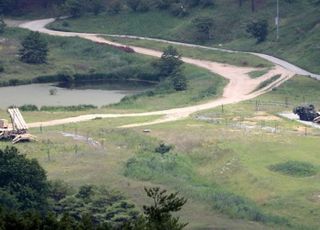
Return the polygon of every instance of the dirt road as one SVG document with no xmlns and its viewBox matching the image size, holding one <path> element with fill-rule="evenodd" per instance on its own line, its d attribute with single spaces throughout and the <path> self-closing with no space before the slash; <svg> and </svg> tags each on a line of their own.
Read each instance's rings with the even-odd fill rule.
<svg viewBox="0 0 320 230">
<path fill-rule="evenodd" d="M 199 105 L 152 112 L 124 114 L 92 114 L 50 121 L 33 123 L 27 124 L 31 127 L 48 126 L 60 125 L 64 124 L 91 120 L 97 118 L 137 117 L 142 116 L 163 115 L 163 117 L 151 122 L 127 125 L 122 127 L 131 127 L 157 124 L 182 119 L 187 117 L 191 114 L 199 111 L 214 108 L 222 105 L 235 103 L 253 98 L 271 90 L 290 78 L 295 75 L 295 72 L 287 69 L 279 65 L 277 65 L 265 75 L 255 79 L 251 79 L 248 75 L 248 73 L 258 69 L 249 67 L 241 67 L 225 64 L 209 61 L 183 57 L 182 60 L 186 63 L 207 69 L 212 72 L 220 75 L 228 80 L 229 82 L 225 88 L 221 98 Z M 96 42 L 118 46 L 123 46 L 122 44 L 113 42 L 100 37 L 100 34 L 66 32 L 55 31 L 45 28 L 46 25 L 54 21 L 54 19 L 45 19 L 21 23 L 19 27 L 52 35 L 67 37 L 79 37 Z M 138 53 L 151 56 L 159 57 L 161 56 L 161 52 L 149 49 L 133 46 L 129 46 L 132 48 Z M 281 77 L 270 85 L 258 91 L 253 92 L 260 83 L 277 74 L 281 75 Z"/>
</svg>

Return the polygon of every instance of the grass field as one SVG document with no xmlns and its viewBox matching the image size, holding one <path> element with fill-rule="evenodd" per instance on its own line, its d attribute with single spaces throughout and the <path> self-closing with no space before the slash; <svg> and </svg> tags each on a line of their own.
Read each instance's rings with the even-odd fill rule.
<svg viewBox="0 0 320 230">
<path fill-rule="evenodd" d="M 192 23 L 193 19 L 200 16 L 209 16 L 214 19 L 213 39 L 206 44 L 215 46 L 222 44 L 223 47 L 227 48 L 250 51 L 257 51 L 275 55 L 290 61 L 313 72 L 320 72 L 319 61 L 319 49 L 318 45 L 319 39 L 319 23 L 318 18 L 319 12 L 319 8 L 314 1 L 284 1 L 280 2 L 281 19 L 280 26 L 280 39 L 276 41 L 276 29 L 274 25 L 274 19 L 276 12 L 276 1 L 259 1 L 256 6 L 256 12 L 252 13 L 249 0 L 243 3 L 243 7 L 239 8 L 237 1 L 229 0 L 217 0 L 214 7 L 210 8 L 198 8 L 192 9 L 186 17 L 174 17 L 169 12 L 163 11 L 153 11 L 142 13 L 135 13 L 128 11 L 123 11 L 116 15 L 104 13 L 98 16 L 86 15 L 80 18 L 67 20 L 68 26 L 64 26 L 62 21 L 56 23 L 50 26 L 52 28 L 69 31 L 91 32 L 111 34 L 121 34 L 145 36 L 188 42 L 197 42 L 194 38 L 194 29 Z M 269 22 L 269 33 L 267 41 L 259 44 L 246 33 L 246 25 L 253 20 L 262 18 Z"/>
<path fill-rule="evenodd" d="M 100 119 L 88 122 L 47 128 L 30 130 L 40 139 L 35 143 L 24 143 L 16 146 L 29 157 L 36 157 L 47 171 L 50 179 L 62 179 L 76 186 L 88 183 L 101 184 L 124 193 L 140 207 L 146 202 L 143 191 L 143 186 L 159 185 L 172 191 L 178 191 L 190 200 L 180 214 L 183 221 L 190 222 L 189 229 L 218 228 L 245 229 L 316 229 L 319 224 L 319 178 L 320 162 L 318 155 L 320 131 L 309 128 L 307 137 L 301 124 L 283 119 L 275 115 L 277 111 L 290 110 L 290 108 L 259 108 L 263 111 L 256 111 L 254 103 L 243 102 L 238 104 L 225 106 L 223 111 L 219 108 L 202 112 L 187 120 L 131 129 L 117 129 L 121 125 L 149 121 L 158 117 L 105 119 Z M 281 101 L 287 96 L 291 102 L 298 102 L 310 84 L 315 88 L 309 92 L 316 99 L 320 94 L 316 89 L 320 83 L 306 77 L 295 77 L 276 90 L 259 97 L 258 100 L 272 100 Z M 316 173 L 309 176 L 297 177 L 270 170 L 271 166 L 285 163 L 290 161 L 312 164 Z M 153 151 L 162 142 L 173 145 L 174 149 L 163 156 Z M 82 135 L 84 140 L 75 140 L 70 137 L 64 137 L 60 132 Z M 201 120 L 201 116 L 209 117 L 214 120 Z M 143 133 L 146 128 L 151 129 L 151 133 Z M 2 142 L 0 146 L 4 147 L 7 143 Z M 86 141 L 89 136 L 94 140 Z M 271 131 L 275 126 L 277 131 Z M 42 112 L 38 112 L 40 117 Z"/>
<path fill-rule="evenodd" d="M 239 66 L 265 67 L 269 67 L 273 66 L 273 64 L 263 59 L 250 54 L 238 53 L 231 53 L 219 51 L 209 50 L 201 48 L 194 48 L 178 45 L 173 45 L 183 56 L 190 57 L 205 60 L 207 60 L 229 64 Z M 140 39 L 120 38 L 105 36 L 106 39 L 128 45 L 132 45 L 142 47 L 159 50 L 161 51 L 165 49 L 168 45 L 168 44 L 161 42 L 144 40 Z"/>
<path fill-rule="evenodd" d="M 94 43 L 78 38 L 62 38 L 43 35 L 49 43 L 49 54 L 47 64 L 35 65 L 22 63 L 17 56 L 21 40 L 29 33 L 25 30 L 8 28 L 3 35 L 3 40 L 0 44 L 0 55 L 7 58 L 1 58 L 1 62 L 4 68 L 4 72 L 0 73 L 0 82 L 9 82 L 13 80 L 17 80 L 21 82 L 29 83 L 33 79 L 40 76 L 50 76 L 65 72 L 72 74 L 84 74 L 107 73 L 123 67 L 138 66 L 142 68 L 153 60 L 152 59 L 141 55 L 126 53 L 111 47 L 98 45 Z"/>
</svg>

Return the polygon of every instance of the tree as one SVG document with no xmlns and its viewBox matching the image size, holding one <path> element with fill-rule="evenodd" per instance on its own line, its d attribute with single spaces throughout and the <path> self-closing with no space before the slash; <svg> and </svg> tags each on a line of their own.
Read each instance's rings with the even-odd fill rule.
<svg viewBox="0 0 320 230">
<path fill-rule="evenodd" d="M 265 20 L 257 20 L 259 21 L 254 21 L 247 25 L 247 27 L 246 32 L 250 34 L 252 37 L 256 38 L 257 43 L 261 43 L 261 42 L 265 41 L 268 34 L 268 22 Z"/>
<path fill-rule="evenodd" d="M 6 26 L 6 25 L 2 17 L 0 17 L 0 34 L 4 33 Z"/>
<path fill-rule="evenodd" d="M 28 36 L 22 41 L 22 47 L 19 51 L 20 59 L 23 62 L 33 64 L 37 64 L 46 63 L 47 59 L 48 51 L 48 44 L 46 40 L 41 36 L 39 32 L 30 32 Z"/>
<path fill-rule="evenodd" d="M 80 17 L 82 14 L 84 10 L 83 1 L 75 0 L 66 0 L 64 4 L 64 8 L 68 14 L 69 14 L 73 17 Z"/>
<path fill-rule="evenodd" d="M 187 201 L 183 196 L 182 198 L 178 197 L 178 193 L 172 193 L 168 195 L 166 190 L 162 190 L 158 187 L 153 188 L 145 188 L 145 192 L 147 193 L 147 196 L 153 200 L 153 204 L 149 206 L 143 206 L 144 213 L 147 223 L 147 229 L 160 230 L 181 230 L 188 224 L 184 223 L 179 223 L 179 217 L 173 217 L 171 213 L 179 211 L 182 207 Z"/>
<path fill-rule="evenodd" d="M 180 68 L 183 63 L 181 60 L 181 56 L 178 51 L 174 47 L 170 45 L 164 51 L 159 61 L 155 63 L 157 64 L 156 65 L 159 69 L 161 77 L 162 76 L 167 77 L 175 72 Z"/>
<path fill-rule="evenodd" d="M 196 32 L 195 37 L 197 41 L 204 42 L 210 40 L 212 37 L 212 33 L 214 26 L 214 22 L 212 18 L 210 17 L 196 17 L 192 22 L 192 23 L 195 28 Z"/>
<path fill-rule="evenodd" d="M 117 14 L 121 11 L 122 7 L 122 2 L 119 0 L 109 0 L 108 5 L 108 12 L 112 14 Z"/>
<path fill-rule="evenodd" d="M 100 13 L 105 10 L 105 7 L 102 0 L 90 0 L 89 3 L 91 5 L 91 9 L 94 14 L 94 15 L 98 15 Z"/>
<path fill-rule="evenodd" d="M 7 202 L 6 208 L 16 207 L 21 210 L 34 209 L 40 210 L 44 210 L 47 204 L 48 184 L 45 171 L 44 170 L 35 159 L 28 159 L 23 155 L 19 154 L 18 150 L 14 147 L 10 148 L 8 147 L 4 150 L 0 150 L 0 187 L 2 198 Z M 13 203 L 9 202 L 13 201 Z"/>
</svg>

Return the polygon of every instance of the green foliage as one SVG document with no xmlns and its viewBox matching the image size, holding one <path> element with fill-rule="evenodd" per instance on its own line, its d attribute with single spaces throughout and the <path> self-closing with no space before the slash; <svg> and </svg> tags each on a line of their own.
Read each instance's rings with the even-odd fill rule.
<svg viewBox="0 0 320 230">
<path fill-rule="evenodd" d="M 178 193 L 172 193 L 168 195 L 166 190 L 161 190 L 158 186 L 153 188 L 145 188 L 148 197 L 153 200 L 153 204 L 149 206 L 143 206 L 144 213 L 146 218 L 147 222 L 148 229 L 161 230 L 165 229 L 176 230 L 180 230 L 184 228 L 187 224 L 179 223 L 179 217 L 173 217 L 171 213 L 179 211 L 182 207 L 187 201 L 187 199 L 178 197 Z"/>
<path fill-rule="evenodd" d="M 158 156 L 147 152 L 143 152 L 132 158 L 127 161 L 125 175 L 133 178 L 137 178 L 141 180 L 151 181 L 157 183 L 171 184 L 176 188 L 182 190 L 197 199 L 201 199 L 211 204 L 213 208 L 233 218 L 239 218 L 266 223 L 287 224 L 287 219 L 264 213 L 253 201 L 222 188 L 221 186 L 204 181 L 199 178 L 190 160 L 184 155 L 177 154 L 177 155 L 170 154 L 162 156 Z"/>
<path fill-rule="evenodd" d="M 164 51 L 159 61 L 156 62 L 155 65 L 159 70 L 161 76 L 167 77 L 178 71 L 183 63 L 181 60 L 181 56 L 177 50 L 177 49 L 170 45 Z"/>
<path fill-rule="evenodd" d="M 311 164 L 306 162 L 294 161 L 288 161 L 286 162 L 277 164 L 269 166 L 269 169 L 273 171 L 281 173 L 287 175 L 297 177 L 306 177 L 315 175 L 317 172 L 317 170 L 315 166 Z"/>
<path fill-rule="evenodd" d="M 257 20 L 259 21 L 254 21 L 248 24 L 246 30 L 246 32 L 250 34 L 250 35 L 256 39 L 257 43 L 260 43 L 266 40 L 268 33 L 268 24 L 267 20 Z"/>
<path fill-rule="evenodd" d="M 267 68 L 265 69 L 253 71 L 248 73 L 251 78 L 258 78 L 262 76 L 270 71 L 271 70 Z"/>
<path fill-rule="evenodd" d="M 282 76 L 280 75 L 276 75 L 274 76 L 273 76 L 270 78 L 264 81 L 259 84 L 256 90 L 262 89 L 269 85 L 280 78 Z"/>
<path fill-rule="evenodd" d="M 54 210 L 61 218 L 66 211 L 70 216 L 76 220 L 79 221 L 88 215 L 92 218 L 92 222 L 100 225 L 103 224 L 107 224 L 116 227 L 126 222 L 129 222 L 137 218 L 139 213 L 135 208 L 134 204 L 126 200 L 124 196 L 116 192 L 111 192 L 103 187 L 98 187 L 90 185 L 82 185 L 76 194 L 68 195 L 67 196 L 67 192 L 63 192 L 55 201 L 59 201 L 55 203 Z"/>
<path fill-rule="evenodd" d="M 187 89 L 187 78 L 183 75 L 181 71 L 179 71 L 175 72 L 172 76 L 172 80 L 173 86 L 176 91 L 183 91 Z"/>
<path fill-rule="evenodd" d="M 45 111 L 49 112 L 64 111 L 84 111 L 93 109 L 97 109 L 97 106 L 93 105 L 82 104 L 74 106 L 43 106 L 40 108 L 39 108 L 35 105 L 30 104 L 26 104 L 26 105 L 19 106 L 19 109 L 22 111 Z"/>
<path fill-rule="evenodd" d="M 19 106 L 19 108 L 20 110 L 25 112 L 26 111 L 39 111 L 38 107 L 36 105 L 28 104 L 24 104 L 26 105 Z"/>
<path fill-rule="evenodd" d="M 55 180 L 49 182 L 49 191 L 48 195 L 54 202 L 58 202 L 63 199 L 69 195 L 71 195 L 74 193 L 73 189 L 70 185 L 65 182 L 61 180 Z"/>
<path fill-rule="evenodd" d="M 170 151 L 173 147 L 172 145 L 167 145 L 164 143 L 160 143 L 159 146 L 158 145 L 155 149 L 155 152 L 162 154 L 162 155 Z"/>
<path fill-rule="evenodd" d="M 73 17 L 80 17 L 83 13 L 84 9 L 83 2 L 85 1 L 81 0 L 66 0 L 64 4 L 64 7 L 65 11 Z"/>
<path fill-rule="evenodd" d="M 193 27 L 195 28 L 195 32 L 194 36 L 196 40 L 197 41 L 202 42 L 206 42 L 213 38 L 214 20 L 210 17 L 196 17 L 192 22 Z"/>
<path fill-rule="evenodd" d="M 21 43 L 22 47 L 19 51 L 20 59 L 23 62 L 31 64 L 39 64 L 46 63 L 47 59 L 48 48 L 48 44 L 46 40 L 41 36 L 39 32 L 30 32 L 29 34 Z"/>
<path fill-rule="evenodd" d="M 7 208 L 16 207 L 20 210 L 34 209 L 39 210 L 46 210 L 47 204 L 48 184 L 45 171 L 43 169 L 35 159 L 30 160 L 26 158 L 26 156 L 19 154 L 18 150 L 14 147 L 10 148 L 8 146 L 5 150 L 0 150 L 0 188 L 3 194 L 7 194 L 2 198 L 6 200 L 5 203 Z"/>
<path fill-rule="evenodd" d="M 92 109 L 96 109 L 98 107 L 93 105 L 79 104 L 81 105 L 73 106 L 43 106 L 39 109 L 42 111 L 47 111 L 51 112 L 58 111 L 84 111 Z"/>
<path fill-rule="evenodd" d="M 108 2 L 107 9 L 110 14 L 119 14 L 122 9 L 123 6 L 121 1 L 119 0 L 111 0 L 109 1 Z"/>
<path fill-rule="evenodd" d="M 183 3 L 179 2 L 177 3 L 175 3 L 170 6 L 170 12 L 173 16 L 178 17 L 183 17 L 188 15 L 188 10 L 187 8 Z"/>
<path fill-rule="evenodd" d="M 149 11 L 150 7 L 150 2 L 147 0 L 126 0 L 126 3 L 133 11 L 138 12 L 145 12 Z"/>
<path fill-rule="evenodd" d="M 105 11 L 105 6 L 103 0 L 89 0 L 89 4 L 90 8 L 89 9 L 95 14 L 93 15 L 97 15 L 104 11 Z"/>
</svg>

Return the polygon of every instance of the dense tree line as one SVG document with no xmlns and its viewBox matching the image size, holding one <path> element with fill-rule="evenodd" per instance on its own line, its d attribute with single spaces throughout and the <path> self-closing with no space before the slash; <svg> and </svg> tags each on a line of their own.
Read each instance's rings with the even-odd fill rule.
<svg viewBox="0 0 320 230">
<path fill-rule="evenodd" d="M 22 230 L 40 230 L 44 229 L 51 230 L 65 230 L 69 229 L 78 230 L 88 230 L 92 229 L 103 230 L 115 229 L 142 230 L 151 230 L 164 229 L 179 230 L 184 228 L 186 224 L 180 223 L 179 218 L 172 216 L 172 212 L 178 212 L 186 202 L 186 199 L 178 197 L 178 193 L 167 194 L 167 192 L 158 188 L 146 188 L 145 190 L 148 197 L 152 199 L 154 203 L 143 207 L 143 213 L 140 213 L 133 203 L 129 202 L 124 196 L 117 192 L 112 192 L 105 188 L 91 185 L 83 185 L 77 190 L 62 181 L 48 181 L 44 170 L 35 159 L 29 159 L 24 155 L 20 154 L 16 148 L 7 148 L 0 151 L 0 230 L 7 230 L 17 229 Z"/>
</svg>

